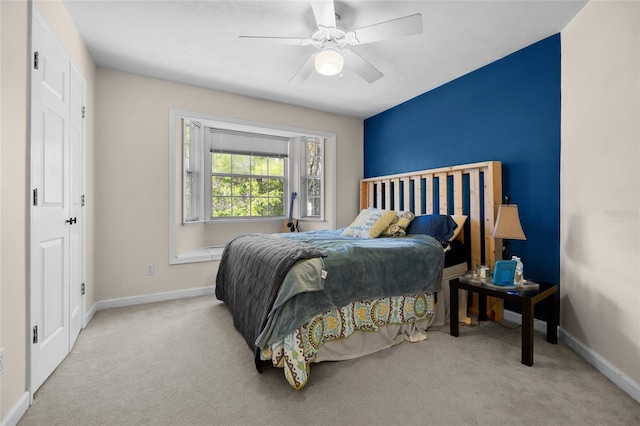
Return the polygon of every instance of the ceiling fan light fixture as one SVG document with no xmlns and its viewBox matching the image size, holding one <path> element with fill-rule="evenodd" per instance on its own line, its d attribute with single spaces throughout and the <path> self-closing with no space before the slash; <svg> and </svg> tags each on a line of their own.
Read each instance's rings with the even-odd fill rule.
<svg viewBox="0 0 640 426">
<path fill-rule="evenodd" d="M 314 60 L 315 68 L 319 74 L 327 76 L 333 76 L 338 74 L 342 71 L 344 64 L 344 57 L 337 48 L 330 46 L 324 48 L 321 52 L 317 54 Z"/>
</svg>

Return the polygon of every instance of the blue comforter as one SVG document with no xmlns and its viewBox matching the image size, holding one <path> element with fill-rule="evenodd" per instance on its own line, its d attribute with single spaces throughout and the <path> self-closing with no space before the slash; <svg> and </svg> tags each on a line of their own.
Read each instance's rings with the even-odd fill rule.
<svg viewBox="0 0 640 426">
<path fill-rule="evenodd" d="M 267 324 L 256 340 L 256 346 L 262 349 L 288 334 L 311 318 L 328 310 L 342 307 L 356 300 L 364 300 L 382 297 L 408 295 L 441 290 L 444 256 L 442 245 L 435 238 L 425 235 L 413 235 L 401 237 L 366 239 L 341 236 L 341 230 L 334 231 L 324 230 L 311 232 L 278 234 L 281 238 L 290 239 L 313 247 L 321 251 L 325 257 L 298 261 L 290 269 L 282 283 L 278 295 L 268 316 Z"/>
</svg>

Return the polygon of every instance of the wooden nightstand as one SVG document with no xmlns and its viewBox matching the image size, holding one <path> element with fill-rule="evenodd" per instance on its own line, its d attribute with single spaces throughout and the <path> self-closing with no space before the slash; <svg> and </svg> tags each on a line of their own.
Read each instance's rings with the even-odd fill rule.
<svg viewBox="0 0 640 426">
<path fill-rule="evenodd" d="M 516 288 L 498 289 L 486 281 L 479 279 L 471 274 L 450 281 L 450 299 L 451 311 L 456 311 L 458 304 L 458 290 L 461 289 L 496 298 L 520 304 L 522 308 L 522 348 L 521 363 L 529 366 L 533 366 L 533 342 L 534 306 L 541 301 L 547 304 L 547 311 L 549 316 L 547 320 L 547 342 L 557 345 L 557 327 L 558 323 L 556 295 L 558 288 L 556 284 L 538 283 L 538 288 Z M 486 321 L 486 297 L 479 297 L 479 306 L 478 321 Z M 459 337 L 459 321 L 450 321 L 450 334 L 455 337 Z"/>
</svg>

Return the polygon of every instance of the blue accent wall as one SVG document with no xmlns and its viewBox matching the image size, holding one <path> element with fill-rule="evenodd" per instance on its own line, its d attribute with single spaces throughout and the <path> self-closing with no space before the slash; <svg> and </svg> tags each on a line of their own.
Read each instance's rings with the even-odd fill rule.
<svg viewBox="0 0 640 426">
<path fill-rule="evenodd" d="M 527 241 L 510 241 L 510 253 L 522 257 L 527 278 L 559 284 L 560 267 L 559 244 L 560 136 L 560 35 L 556 34 L 455 80 L 365 120 L 364 125 L 364 170 L 367 177 L 491 160 L 501 161 L 503 166 L 503 195 L 511 196 L 511 202 L 518 205 L 521 220 Z"/>
</svg>

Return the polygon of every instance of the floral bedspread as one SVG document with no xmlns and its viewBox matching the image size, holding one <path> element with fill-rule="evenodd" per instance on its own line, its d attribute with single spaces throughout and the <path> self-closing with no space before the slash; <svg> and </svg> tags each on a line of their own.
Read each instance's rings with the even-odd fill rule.
<svg viewBox="0 0 640 426">
<path fill-rule="evenodd" d="M 386 297 L 353 302 L 346 306 L 330 310 L 318 315 L 283 338 L 262 350 L 260 355 L 262 360 L 271 360 L 274 366 L 284 369 L 285 376 L 290 385 L 296 389 L 301 389 L 308 381 L 310 371 L 310 363 L 314 361 L 319 347 L 326 342 L 337 339 L 345 338 L 357 331 L 377 331 L 379 327 L 391 324 L 406 324 L 430 318 L 434 315 L 435 307 L 433 293 L 423 293 L 415 295 Z"/>
</svg>

